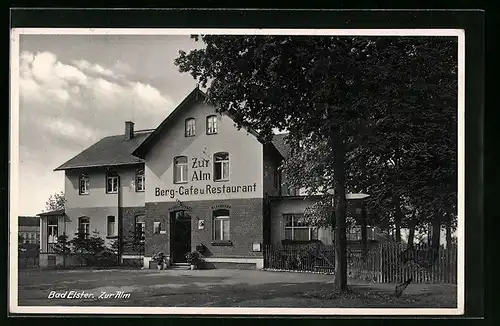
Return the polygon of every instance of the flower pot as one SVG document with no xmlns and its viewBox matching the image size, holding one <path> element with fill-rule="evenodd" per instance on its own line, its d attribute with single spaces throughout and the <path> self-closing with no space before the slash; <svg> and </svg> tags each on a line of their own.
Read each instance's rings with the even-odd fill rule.
<svg viewBox="0 0 500 326">
<path fill-rule="evenodd" d="M 196 269 L 196 265 L 190 265 L 190 270 L 195 270 Z"/>
</svg>

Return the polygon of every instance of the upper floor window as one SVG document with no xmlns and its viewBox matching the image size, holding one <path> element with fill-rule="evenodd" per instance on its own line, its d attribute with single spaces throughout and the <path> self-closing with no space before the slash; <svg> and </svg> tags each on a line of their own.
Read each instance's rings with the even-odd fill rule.
<svg viewBox="0 0 500 326">
<path fill-rule="evenodd" d="M 84 238 L 86 239 L 89 237 L 90 233 L 90 225 L 89 218 L 87 217 L 80 217 L 78 221 L 78 234 Z"/>
<path fill-rule="evenodd" d="M 185 136 L 188 137 L 195 136 L 196 132 L 196 122 L 195 118 L 189 118 L 185 120 Z"/>
<path fill-rule="evenodd" d="M 226 152 L 220 152 L 214 154 L 214 181 L 225 181 L 229 180 L 229 154 Z"/>
<path fill-rule="evenodd" d="M 141 192 L 145 190 L 145 176 L 144 169 L 138 169 L 136 175 L 136 190 L 137 192 Z"/>
<path fill-rule="evenodd" d="M 187 164 L 187 157 L 185 156 L 178 156 L 174 158 L 174 183 L 182 183 L 187 182 L 188 167 Z"/>
<path fill-rule="evenodd" d="M 206 133 L 209 134 L 216 134 L 218 131 L 217 117 L 216 115 L 212 115 L 207 117 Z"/>
<path fill-rule="evenodd" d="M 230 240 L 230 223 L 229 210 L 224 209 L 220 209 L 213 212 L 214 221 L 213 219 L 214 227 L 213 226 L 214 233 L 214 240 L 223 241 Z"/>
<path fill-rule="evenodd" d="M 119 178 L 117 174 L 113 172 L 109 172 L 107 175 L 106 190 L 107 193 L 116 193 L 118 192 Z"/>
<path fill-rule="evenodd" d="M 317 240 L 318 238 L 317 228 L 311 226 L 306 222 L 302 220 L 303 215 L 284 215 L 285 231 L 285 239 L 288 240 L 304 241 Z"/>
<path fill-rule="evenodd" d="M 89 194 L 90 186 L 90 180 L 88 176 L 83 174 L 81 174 L 79 180 L 79 193 L 80 195 L 84 195 Z"/>
</svg>

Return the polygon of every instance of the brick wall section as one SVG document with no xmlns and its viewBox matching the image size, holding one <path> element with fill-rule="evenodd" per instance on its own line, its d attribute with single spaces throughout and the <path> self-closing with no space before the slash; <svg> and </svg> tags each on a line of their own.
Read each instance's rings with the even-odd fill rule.
<svg viewBox="0 0 500 326">
<path fill-rule="evenodd" d="M 256 199 L 241 199 L 206 201 L 201 201 L 183 202 L 182 205 L 189 208 L 188 210 L 192 216 L 191 221 L 191 250 L 195 250 L 196 245 L 203 244 L 206 248 L 203 256 L 210 257 L 239 257 L 258 258 L 262 257 L 262 252 L 252 252 L 252 243 L 263 243 L 263 211 L 264 207 L 263 203 L 263 199 L 258 198 Z M 165 202 L 161 203 L 146 203 L 146 242 L 145 255 L 150 256 L 160 251 L 166 254 L 170 254 L 170 212 L 180 209 L 179 203 L 172 203 Z M 232 242 L 232 246 L 215 246 L 210 243 L 213 241 L 213 228 L 212 213 L 216 205 L 228 205 L 230 213 L 230 237 Z M 166 234 L 153 234 L 153 226 L 154 222 L 162 222 L 162 230 L 166 230 Z M 205 221 L 205 227 L 202 231 L 198 229 L 198 220 L 201 219 Z"/>
<path fill-rule="evenodd" d="M 135 226 L 136 216 L 145 215 L 145 207 L 121 207 L 120 210 L 121 222 L 120 231 L 122 238 L 124 242 L 123 254 L 137 255 L 139 253 L 132 247 L 132 242 L 134 239 Z"/>
</svg>

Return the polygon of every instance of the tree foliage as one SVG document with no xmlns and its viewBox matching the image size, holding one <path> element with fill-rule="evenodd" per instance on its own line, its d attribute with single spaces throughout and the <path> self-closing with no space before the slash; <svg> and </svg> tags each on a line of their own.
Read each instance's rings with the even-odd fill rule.
<svg viewBox="0 0 500 326">
<path fill-rule="evenodd" d="M 65 208 L 66 203 L 66 199 L 63 191 L 61 191 L 61 192 L 50 195 L 48 200 L 45 205 L 45 211 L 48 212 L 52 211 L 61 210 Z"/>
<path fill-rule="evenodd" d="M 305 213 L 313 222 L 318 224 L 335 223 L 336 259 L 335 286 L 345 290 L 346 284 L 345 228 L 346 222 L 345 191 L 363 191 L 373 196 L 369 204 L 380 223 L 388 223 L 396 217 L 401 224 L 406 216 L 433 221 L 446 212 L 453 215 L 453 204 L 456 197 L 456 51 L 456 39 L 436 37 L 239 36 L 237 36 L 204 35 L 192 37 L 205 43 L 205 48 L 180 53 L 175 61 L 181 72 L 188 72 L 207 89 L 208 99 L 221 112 L 230 112 L 238 126 L 250 127 L 259 131 L 264 140 L 271 140 L 274 129 L 289 131 L 288 142 L 295 150 L 292 160 L 286 161 L 283 168 L 288 182 L 298 188 L 306 186 L 311 192 L 335 190 L 335 216 L 328 207 L 328 200 L 318 202 Z"/>
</svg>

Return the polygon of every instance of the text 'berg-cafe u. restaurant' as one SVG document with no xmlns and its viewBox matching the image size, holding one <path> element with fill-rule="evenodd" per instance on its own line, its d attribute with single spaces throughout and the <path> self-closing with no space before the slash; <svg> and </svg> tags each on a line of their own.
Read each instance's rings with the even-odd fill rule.
<svg viewBox="0 0 500 326">
<path fill-rule="evenodd" d="M 282 186 L 283 176 L 278 168 L 290 152 L 284 141 L 285 134 L 277 134 L 272 143 L 261 143 L 255 131 L 236 128 L 232 119 L 227 115 L 217 113 L 215 108 L 206 103 L 204 93 L 196 88 L 182 102 L 155 130 L 134 130 L 133 122 L 125 122 L 125 134 L 105 137 L 54 170 L 65 172 L 65 194 L 67 202 L 64 210 L 39 214 L 41 222 L 40 266 L 60 265 L 63 259 L 54 252 L 54 244 L 63 233 L 70 239 L 78 234 L 99 234 L 108 246 L 118 239 L 124 242 L 121 258 L 123 263 L 137 262 L 149 269 L 153 266 L 152 257 L 161 251 L 175 264 L 185 263 L 185 253 L 198 250 L 206 262 L 215 267 L 264 268 L 263 247 L 269 244 L 279 244 L 283 241 L 306 241 L 319 240 L 327 245 L 332 243 L 333 233 L 331 229 L 318 229 L 298 221 L 305 208 L 313 202 L 314 196 L 306 198 L 302 193 Z M 140 254 L 126 243 L 139 231 L 144 235 L 144 250 Z M 66 264 L 71 263 L 66 256 Z"/>
</svg>

